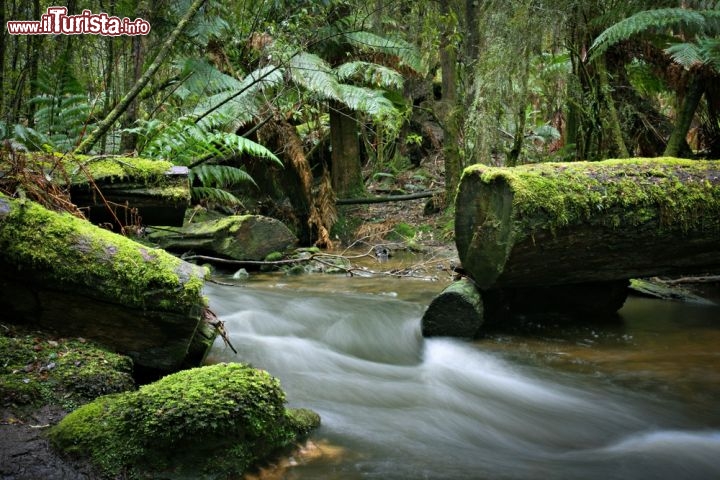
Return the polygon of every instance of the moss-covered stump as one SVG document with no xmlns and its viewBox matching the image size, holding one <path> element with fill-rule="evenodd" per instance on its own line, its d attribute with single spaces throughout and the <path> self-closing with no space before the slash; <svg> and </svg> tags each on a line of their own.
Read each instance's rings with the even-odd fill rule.
<svg viewBox="0 0 720 480">
<path fill-rule="evenodd" d="M 45 405 L 54 405 L 66 410 L 71 410 L 102 395 L 133 390 L 135 386 L 132 376 L 132 360 L 128 357 L 113 353 L 83 339 L 53 338 L 42 332 L 29 331 L 10 325 L 4 325 L 0 330 L 0 395 L 3 407 L 8 407 L 20 412 Z"/>
<path fill-rule="evenodd" d="M 278 381 L 265 372 L 240 364 L 219 364 L 175 373 L 133 392 L 103 397 L 73 412 L 50 431 L 53 446 L 67 453 L 88 457 L 110 476 L 122 472 L 153 477 L 222 478 L 232 475 L 240 475 L 253 465 L 283 448 L 287 447 L 319 425 L 320 419 L 316 414 L 307 410 L 294 410 L 285 408 L 285 396 Z"/>
<path fill-rule="evenodd" d="M 97 224 L 108 224 L 116 228 L 116 218 L 124 225 L 132 225 L 138 221 L 148 225 L 165 225 L 182 226 L 185 211 L 190 203 L 190 189 L 187 167 L 173 166 L 170 162 L 136 157 L 64 155 L 62 165 L 69 176 L 71 201 L 82 208 L 87 208 L 89 220 Z M 94 186 L 99 188 L 108 204 L 104 203 Z M 109 213 L 108 206 L 114 210 L 114 216 Z"/>
<path fill-rule="evenodd" d="M 113 350 L 129 355 L 138 366 L 172 372 L 182 365 L 200 325 L 206 305 L 202 292 L 206 270 L 183 261 L 162 250 L 145 247 L 127 238 L 97 227 L 88 222 L 70 215 L 52 212 L 33 202 L 13 199 L 0 195 L 0 306 L 7 317 L 27 321 L 65 336 L 79 336 L 94 340 Z M 203 358 L 196 358 L 196 366 Z"/>
<path fill-rule="evenodd" d="M 480 293 L 470 279 L 464 278 L 454 282 L 446 288 L 432 301 L 422 317 L 421 328 L 423 337 L 446 336 L 472 338 L 477 335 L 484 320 L 483 301 Z"/>
<path fill-rule="evenodd" d="M 149 239 L 167 250 L 181 252 L 191 251 L 217 257 L 238 260 L 247 260 L 260 261 L 265 259 L 267 255 L 273 252 L 282 252 L 297 244 L 298 238 L 281 222 L 272 218 L 256 215 L 244 215 L 240 216 L 231 216 L 216 220 L 188 224 L 174 231 L 156 230 L 149 234 Z"/>
<path fill-rule="evenodd" d="M 456 200 L 455 236 L 460 260 L 481 289 L 546 286 L 611 281 L 630 278 L 710 271 L 720 267 L 720 163 L 715 161 L 696 161 L 667 158 L 525 165 L 513 168 L 493 168 L 482 165 L 469 166 L 464 172 Z"/>
</svg>

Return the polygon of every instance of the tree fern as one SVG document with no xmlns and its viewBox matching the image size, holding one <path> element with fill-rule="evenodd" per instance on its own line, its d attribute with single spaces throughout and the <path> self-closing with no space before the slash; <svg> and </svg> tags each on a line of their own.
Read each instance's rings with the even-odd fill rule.
<svg viewBox="0 0 720 480">
<path fill-rule="evenodd" d="M 720 25 L 720 10 L 705 10 L 699 11 L 680 8 L 667 8 L 653 10 L 641 11 L 609 27 L 597 37 L 591 48 L 591 60 L 603 54 L 608 48 L 637 34 L 650 30 L 662 31 L 672 27 L 679 27 L 693 33 L 716 33 Z"/>
<path fill-rule="evenodd" d="M 345 32 L 344 36 L 348 41 L 352 45 L 361 51 L 369 51 L 381 53 L 398 57 L 400 66 L 405 66 L 421 74 L 427 73 L 427 68 L 417 48 L 413 45 L 403 40 L 382 36 L 366 31 Z"/>
<path fill-rule="evenodd" d="M 302 52 L 290 58 L 289 65 L 289 70 L 293 81 L 299 85 L 323 99 L 329 99 L 340 100 L 339 85 L 337 77 L 328 63 L 317 55 L 307 52 Z"/>
<path fill-rule="evenodd" d="M 340 81 L 356 80 L 365 85 L 369 85 L 375 87 L 401 90 L 404 82 L 403 76 L 394 69 L 370 62 L 360 61 L 352 61 L 340 65 L 335 69 L 335 73 Z"/>
</svg>

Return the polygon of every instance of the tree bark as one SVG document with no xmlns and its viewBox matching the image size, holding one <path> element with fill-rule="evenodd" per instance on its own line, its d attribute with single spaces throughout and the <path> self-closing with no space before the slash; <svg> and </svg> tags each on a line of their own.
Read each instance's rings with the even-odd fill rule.
<svg viewBox="0 0 720 480">
<path fill-rule="evenodd" d="M 365 192 L 361 166 L 357 122 L 354 112 L 346 106 L 333 100 L 330 104 L 330 125 L 332 152 L 331 157 L 332 186 L 337 196 L 346 197 L 353 197 Z"/>
<path fill-rule="evenodd" d="M 514 168 L 492 168 L 477 164 L 465 170 L 456 202 L 455 235 L 460 259 L 464 268 L 482 289 L 532 287 L 614 281 L 631 278 L 711 271 L 720 267 L 720 250 L 717 239 L 720 234 L 720 162 L 660 158 L 528 165 Z"/>
<path fill-rule="evenodd" d="M 168 57 L 171 49 L 177 39 L 184 29 L 200 8 L 204 4 L 205 0 L 195 0 L 177 26 L 163 44 L 160 50 L 146 72 L 141 77 L 135 84 L 131 90 L 125 95 L 111 112 L 99 123 L 97 127 L 89 136 L 85 138 L 75 150 L 74 153 L 88 153 L 101 137 L 105 135 L 112 126 L 118 119 L 128 108 L 133 101 Z"/>
<path fill-rule="evenodd" d="M 686 138 L 691 124 L 703 94 L 704 90 L 702 82 L 695 74 L 691 80 L 687 91 L 682 101 L 673 130 L 667 144 L 664 154 L 666 156 L 679 156 L 686 152 L 682 152 L 682 147 L 687 145 Z"/>
</svg>

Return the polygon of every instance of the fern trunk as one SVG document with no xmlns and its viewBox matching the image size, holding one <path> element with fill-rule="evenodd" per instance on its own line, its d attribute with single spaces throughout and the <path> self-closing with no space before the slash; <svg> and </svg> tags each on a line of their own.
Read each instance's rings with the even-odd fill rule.
<svg viewBox="0 0 720 480">
<path fill-rule="evenodd" d="M 330 123 L 332 154 L 331 158 L 332 164 L 332 184 L 337 196 L 344 198 L 352 198 L 361 195 L 364 191 L 364 187 L 360 159 L 359 141 L 357 131 L 357 122 L 354 112 L 344 105 L 338 102 L 332 102 L 330 110 Z"/>
<path fill-rule="evenodd" d="M 687 156 L 692 152 L 684 152 L 687 145 L 686 138 L 692 121 L 701 99 L 704 92 L 702 83 L 696 75 L 691 80 L 687 91 L 682 101 L 673 130 L 668 141 L 664 154 L 666 156 Z"/>
<path fill-rule="evenodd" d="M 112 126 L 129 107 L 133 101 L 147 84 L 160 67 L 167 59 L 176 40 L 205 2 L 205 0 L 195 0 L 184 16 L 163 44 L 160 50 L 146 72 L 140 78 L 129 92 L 123 97 L 115 108 L 99 123 L 97 128 L 75 149 L 74 154 L 88 153 L 96 143 L 109 131 Z"/>
</svg>

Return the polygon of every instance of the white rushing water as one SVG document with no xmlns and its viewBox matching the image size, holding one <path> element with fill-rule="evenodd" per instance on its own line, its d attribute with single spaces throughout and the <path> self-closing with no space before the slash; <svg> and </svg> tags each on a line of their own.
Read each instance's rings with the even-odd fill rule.
<svg viewBox="0 0 720 480">
<path fill-rule="evenodd" d="M 297 479 L 609 479 L 720 479 L 720 435 L 719 430 L 691 428 L 672 402 L 626 390 L 590 376 L 513 362 L 496 353 L 484 352 L 471 343 L 448 339 L 422 339 L 419 332 L 423 305 L 368 295 L 326 294 L 212 286 L 207 292 L 216 313 L 225 323 L 238 356 L 218 342 L 211 356 L 212 361 L 245 361 L 279 378 L 291 406 L 308 407 L 321 414 L 323 425 L 312 437 L 345 448 L 346 456 L 295 467 L 290 478 Z"/>
</svg>

